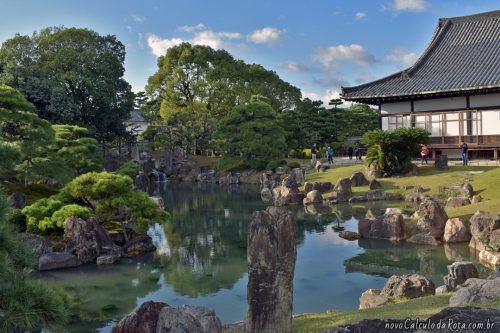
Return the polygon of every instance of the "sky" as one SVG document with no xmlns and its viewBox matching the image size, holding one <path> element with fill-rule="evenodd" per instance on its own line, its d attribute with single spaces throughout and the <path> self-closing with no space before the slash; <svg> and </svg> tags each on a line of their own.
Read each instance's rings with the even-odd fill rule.
<svg viewBox="0 0 500 333">
<path fill-rule="evenodd" d="M 157 69 L 157 57 L 166 53 L 167 49 L 186 41 L 195 44 L 201 44 L 228 51 L 236 58 L 249 63 L 257 63 L 275 72 L 284 80 L 301 89 L 303 96 L 316 100 L 321 99 L 326 103 L 333 98 L 337 98 L 342 86 L 354 86 L 383 77 L 410 66 L 426 48 L 440 18 L 456 17 L 500 9 L 500 0 L 311 0 L 307 1 L 237 0 L 106 0 L 67 1 L 59 0 L 0 0 L 0 44 L 17 34 L 29 35 L 46 27 L 53 26 L 88 28 L 102 35 L 114 35 L 126 46 L 125 78 L 132 86 L 134 92 L 144 90 L 147 80 Z"/>
</svg>

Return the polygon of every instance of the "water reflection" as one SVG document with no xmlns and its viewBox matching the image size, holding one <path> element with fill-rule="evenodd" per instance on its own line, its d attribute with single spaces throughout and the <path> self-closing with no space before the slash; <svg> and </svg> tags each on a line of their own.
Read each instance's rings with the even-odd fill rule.
<svg viewBox="0 0 500 333">
<path fill-rule="evenodd" d="M 138 305 L 149 300 L 162 301 L 174 306 L 188 304 L 212 307 L 224 323 L 244 319 L 247 310 L 246 301 L 247 272 L 246 251 L 248 228 L 254 211 L 263 209 L 267 206 L 260 198 L 259 188 L 247 186 L 192 185 L 188 186 L 170 184 L 166 187 L 159 188 L 155 194 L 162 196 L 173 220 L 163 226 L 155 225 L 150 231 L 159 249 L 159 255 L 126 260 L 111 267 L 86 266 L 81 268 L 39 274 L 40 278 L 69 290 L 81 305 L 83 321 L 73 323 L 69 332 L 86 332 L 101 328 L 101 332 L 108 332 L 114 320 L 122 317 Z M 359 296 L 367 288 L 382 288 L 388 276 L 395 274 L 421 273 L 432 279 L 438 285 L 442 284 L 442 276 L 446 274 L 446 265 L 456 260 L 476 260 L 465 245 L 451 245 L 439 247 L 419 246 L 381 241 L 347 241 L 337 236 L 340 230 L 357 231 L 357 220 L 370 214 L 374 216 L 382 214 L 387 207 L 398 207 L 400 203 L 377 202 L 369 204 L 341 205 L 332 208 L 319 206 L 306 210 L 301 206 L 289 208 L 297 215 L 297 258 L 294 281 L 294 312 L 321 312 L 329 309 L 348 310 L 357 308 Z M 486 276 L 488 271 L 481 267 L 480 275 Z"/>
</svg>

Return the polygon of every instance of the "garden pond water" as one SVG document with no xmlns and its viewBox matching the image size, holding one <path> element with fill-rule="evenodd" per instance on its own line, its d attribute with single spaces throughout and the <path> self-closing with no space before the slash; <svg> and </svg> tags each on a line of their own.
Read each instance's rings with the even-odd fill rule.
<svg viewBox="0 0 500 333">
<path fill-rule="evenodd" d="M 150 300 L 164 302 L 172 306 L 186 304 L 212 307 L 224 324 L 244 319 L 246 315 L 246 291 L 248 278 L 246 256 L 247 232 L 254 211 L 265 209 L 266 205 L 260 198 L 259 188 L 251 186 L 188 185 L 166 184 L 158 189 L 173 220 L 164 226 L 153 225 L 149 232 L 158 247 L 157 253 L 130 259 L 122 259 L 120 263 L 104 267 L 89 265 L 73 269 L 38 273 L 37 277 L 45 282 L 66 288 L 79 304 L 79 316 L 83 319 L 68 324 L 66 332 L 108 332 L 117 321 L 142 303 Z M 359 308 L 359 295 L 368 288 L 381 289 L 390 275 L 419 273 L 431 279 L 438 286 L 443 284 L 442 278 L 447 272 L 447 265 L 458 260 L 478 260 L 466 244 L 440 246 L 436 247 L 371 240 L 348 241 L 337 236 L 340 230 L 357 231 L 357 222 L 361 217 L 382 215 L 387 207 L 400 207 L 402 203 L 379 202 L 374 204 L 344 205 L 312 208 L 308 214 L 303 207 L 290 207 L 297 217 L 297 257 L 294 280 L 294 313 L 321 312 L 328 310 L 351 310 Z M 480 274 L 486 276 L 489 271 L 481 266 Z"/>
</svg>

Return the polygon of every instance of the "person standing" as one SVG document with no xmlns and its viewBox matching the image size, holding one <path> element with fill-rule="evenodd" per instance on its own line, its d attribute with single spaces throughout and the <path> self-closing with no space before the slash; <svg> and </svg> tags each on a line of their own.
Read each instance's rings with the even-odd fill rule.
<svg viewBox="0 0 500 333">
<path fill-rule="evenodd" d="M 317 149 L 316 144 L 312 144 L 314 145 L 311 148 L 311 164 L 314 166 L 316 162 Z"/>
<path fill-rule="evenodd" d="M 347 152 L 350 160 L 352 160 L 352 158 L 354 151 L 353 147 L 349 147 Z"/>
<path fill-rule="evenodd" d="M 424 145 L 421 145 L 421 153 L 420 151 L 421 157 L 421 164 L 423 164 L 425 160 L 425 164 L 428 164 L 428 160 L 429 150 L 426 144 L 422 144 Z"/>
<path fill-rule="evenodd" d="M 468 164 L 468 147 L 466 143 L 464 142 L 462 142 L 460 146 L 461 156 L 462 156 L 463 166 L 467 166 Z"/>
<path fill-rule="evenodd" d="M 334 154 L 333 148 L 330 146 L 328 146 L 327 151 L 328 163 L 330 164 L 334 164 L 333 156 Z"/>
</svg>

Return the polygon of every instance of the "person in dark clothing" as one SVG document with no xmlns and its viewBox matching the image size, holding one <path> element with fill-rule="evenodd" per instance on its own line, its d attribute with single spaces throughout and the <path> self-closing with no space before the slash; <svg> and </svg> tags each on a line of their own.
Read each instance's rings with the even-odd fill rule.
<svg viewBox="0 0 500 333">
<path fill-rule="evenodd" d="M 349 147 L 347 152 L 350 160 L 352 160 L 353 152 L 354 154 L 354 149 L 351 147 Z"/>
<path fill-rule="evenodd" d="M 311 165 L 313 165 L 313 167 L 316 162 L 317 151 L 318 151 L 316 144 L 314 144 L 311 148 Z"/>
<path fill-rule="evenodd" d="M 468 164 L 468 147 L 466 143 L 465 142 L 461 142 L 463 143 L 460 146 L 460 150 L 462 158 L 463 164 L 463 166 L 467 166 Z"/>
</svg>

